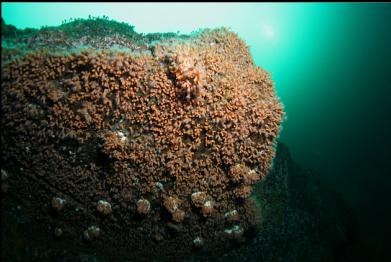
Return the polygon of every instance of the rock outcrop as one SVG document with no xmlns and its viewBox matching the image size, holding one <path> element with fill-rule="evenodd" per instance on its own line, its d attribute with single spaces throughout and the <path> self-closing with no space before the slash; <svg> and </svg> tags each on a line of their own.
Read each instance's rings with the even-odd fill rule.
<svg viewBox="0 0 391 262">
<path fill-rule="evenodd" d="M 186 257 L 195 252 L 202 252 L 217 256 L 221 255 L 239 242 L 244 242 L 259 225 L 259 207 L 251 196 L 255 184 L 266 177 L 275 154 L 275 144 L 284 114 L 269 74 L 255 65 L 246 45 L 236 34 L 226 29 L 203 30 L 188 36 L 167 35 L 153 38 L 135 33 L 132 28 L 110 21 L 89 19 L 83 22 L 78 20 L 58 27 L 29 32 L 13 32 L 2 39 L 2 66 L 1 119 L 2 167 L 9 175 L 7 197 L 16 199 L 30 217 L 39 216 L 41 224 L 62 229 L 61 238 L 73 239 L 74 243 L 94 245 L 114 250 L 116 254 L 130 253 L 133 258 L 171 260 Z M 194 192 L 204 192 L 206 197 L 199 206 L 192 202 Z M 55 212 L 50 207 L 54 197 L 65 201 Z M 236 210 L 235 219 L 229 219 L 224 215 Z"/>
</svg>

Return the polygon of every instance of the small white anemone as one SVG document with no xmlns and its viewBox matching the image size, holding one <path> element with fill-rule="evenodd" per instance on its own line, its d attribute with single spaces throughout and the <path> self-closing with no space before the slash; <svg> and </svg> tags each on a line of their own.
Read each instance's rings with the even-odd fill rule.
<svg viewBox="0 0 391 262">
<path fill-rule="evenodd" d="M 226 212 L 224 215 L 224 217 L 231 217 L 239 215 L 238 214 L 237 210 L 231 210 L 233 211 Z"/>
<path fill-rule="evenodd" d="M 224 234 L 225 233 L 229 236 L 235 237 L 236 238 L 240 237 L 243 233 L 244 232 L 243 228 L 239 225 L 235 225 L 231 228 L 227 229 L 224 230 Z"/>
<path fill-rule="evenodd" d="M 203 242 L 204 242 L 202 238 L 198 236 L 199 237 L 197 237 L 193 240 L 193 244 L 197 247 L 199 247 L 203 246 Z"/>
<path fill-rule="evenodd" d="M 8 174 L 5 170 L 1 169 L 1 181 L 6 181 L 8 178 Z"/>
<path fill-rule="evenodd" d="M 66 200 L 59 197 L 53 197 L 51 202 L 52 208 L 58 211 L 60 211 L 64 206 L 66 202 Z"/>
<path fill-rule="evenodd" d="M 126 142 L 128 139 L 125 134 L 121 131 L 117 131 L 117 135 L 122 143 Z"/>
<path fill-rule="evenodd" d="M 200 191 L 192 193 L 191 198 L 195 198 L 201 195 L 202 194 L 204 193 Z"/>
<path fill-rule="evenodd" d="M 209 200 L 205 202 L 204 205 L 205 207 L 212 208 L 213 206 L 213 205 L 212 201 Z"/>
<path fill-rule="evenodd" d="M 162 191 L 164 191 L 164 187 L 162 183 L 160 182 L 156 182 L 155 184 L 156 188 Z"/>
<path fill-rule="evenodd" d="M 83 232 L 83 236 L 85 240 L 90 241 L 94 239 L 99 237 L 100 233 L 100 228 L 96 226 L 91 226 Z"/>
</svg>

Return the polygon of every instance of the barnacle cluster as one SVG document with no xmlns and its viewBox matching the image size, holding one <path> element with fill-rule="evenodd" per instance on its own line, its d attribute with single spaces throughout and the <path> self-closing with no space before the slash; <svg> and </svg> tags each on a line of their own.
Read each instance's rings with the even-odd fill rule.
<svg viewBox="0 0 391 262">
<path fill-rule="evenodd" d="M 217 256 L 228 250 L 233 239 L 242 238 L 246 231 L 258 225 L 257 208 L 251 195 L 253 185 L 268 173 L 274 154 L 274 147 L 283 117 L 283 109 L 276 95 L 269 74 L 255 65 L 246 45 L 236 34 L 225 29 L 201 31 L 185 41 L 178 41 L 174 38 L 155 43 L 151 52 L 127 52 L 119 50 L 103 50 L 89 49 L 67 53 L 35 50 L 23 56 L 8 58 L 2 63 L 1 126 L 2 160 L 4 171 L 17 174 L 6 178 L 12 190 L 23 200 L 32 202 L 29 206 L 42 216 L 42 222 L 61 228 L 63 235 L 75 231 L 97 245 L 113 246 L 117 250 L 131 250 L 135 257 L 177 258 L 194 252 L 194 245 Z M 62 212 L 54 217 L 45 207 L 51 202 L 53 208 Z"/>
</svg>

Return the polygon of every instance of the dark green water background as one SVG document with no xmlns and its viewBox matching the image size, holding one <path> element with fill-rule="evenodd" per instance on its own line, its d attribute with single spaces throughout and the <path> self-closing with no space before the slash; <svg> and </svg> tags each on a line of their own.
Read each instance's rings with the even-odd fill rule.
<svg viewBox="0 0 391 262">
<path fill-rule="evenodd" d="M 118 4 L 40 4 L 2 4 L 2 16 L 8 24 L 12 24 L 20 28 L 60 24 L 61 20 L 92 15 L 106 15 L 113 19 L 134 24 L 138 32 L 161 31 L 188 31 L 203 27 L 229 26 L 249 44 L 256 63 L 271 72 L 276 84 L 277 92 L 285 106 L 287 117 L 280 139 L 287 144 L 297 162 L 318 171 L 323 180 L 343 195 L 348 204 L 354 207 L 366 236 L 387 239 L 391 232 L 389 224 L 391 220 L 391 137 L 391 4 L 349 3 L 340 4 L 332 3 L 306 4 L 302 3 L 266 4 L 257 3 L 217 4 L 136 4 L 125 6 Z"/>
<path fill-rule="evenodd" d="M 323 180 L 341 193 L 349 204 L 353 206 L 367 236 L 387 239 L 391 232 L 389 224 L 391 220 L 391 137 L 391 4 L 342 4 L 335 7 L 327 6 L 322 10 L 315 7 L 308 14 L 308 8 L 297 10 L 296 19 L 292 19 L 292 23 L 296 23 L 299 32 L 292 32 L 292 39 L 287 47 L 277 55 L 280 59 L 271 71 L 276 75 L 277 89 L 286 109 L 288 117 L 280 138 L 292 150 L 294 158 L 301 164 L 319 171 Z"/>
<path fill-rule="evenodd" d="M 282 100 L 285 104 L 288 117 L 280 140 L 287 142 L 293 153 L 294 157 L 302 164 L 319 171 L 323 179 L 343 195 L 347 202 L 354 207 L 367 234 L 371 236 L 383 234 L 384 240 L 390 233 L 391 209 L 391 156 L 390 152 L 391 118 L 391 4 L 346 4 L 340 7 L 344 9 L 343 18 L 337 24 L 332 22 L 324 27 L 316 26 L 318 17 L 314 16 L 305 21 L 307 27 L 303 24 L 302 37 L 294 40 L 293 46 L 297 49 L 284 56 L 284 60 L 290 61 L 286 69 L 290 72 L 290 77 L 278 84 L 289 86 L 287 93 L 281 93 Z M 327 12 L 320 15 L 326 16 Z"/>
</svg>

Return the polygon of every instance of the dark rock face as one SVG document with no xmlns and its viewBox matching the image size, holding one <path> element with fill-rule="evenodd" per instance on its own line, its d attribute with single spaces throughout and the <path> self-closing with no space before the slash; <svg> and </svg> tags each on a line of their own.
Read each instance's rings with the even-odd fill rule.
<svg viewBox="0 0 391 262">
<path fill-rule="evenodd" d="M 322 184 L 314 172 L 300 167 L 292 161 L 288 149 L 279 142 L 273 167 L 268 176 L 256 186 L 254 194 L 260 213 L 259 219 L 261 225 L 258 231 L 249 232 L 248 240 L 242 243 L 235 241 L 236 245 L 230 246 L 233 250 L 213 259 L 219 261 L 355 261 L 366 256 L 357 255 L 363 250 L 356 250 L 355 225 L 353 215 L 338 194 L 329 189 Z M 27 218 L 33 216 L 21 206 L 17 207 L 19 203 L 13 198 L 8 196 L 3 199 L 2 214 L 3 227 L 7 230 L 2 230 L 2 249 L 6 251 L 2 258 L 13 258 L 13 261 L 23 261 L 29 257 L 54 261 L 111 261 L 106 252 L 95 248 L 95 242 L 89 242 L 77 247 L 73 238 L 61 236 L 56 238 L 57 228 L 53 228 L 49 225 L 42 226 L 39 216 L 31 220 Z M 199 238 L 194 241 L 195 252 L 183 261 L 204 261 L 211 259 L 210 255 L 202 252 L 203 239 Z M 235 211 L 226 216 L 235 221 Z M 53 236 L 43 233 L 37 235 L 37 232 L 49 232 L 53 229 Z M 130 257 L 125 255 L 120 261 Z"/>
<path fill-rule="evenodd" d="M 292 161 L 289 151 L 283 144 L 279 143 L 273 167 L 267 177 L 256 186 L 255 195 L 261 207 L 262 226 L 258 234 L 245 245 L 223 256 L 219 261 L 354 261 L 348 250 L 355 244 L 355 219 L 351 209 L 347 207 L 339 194 L 323 185 L 315 172 L 301 167 Z"/>
</svg>

